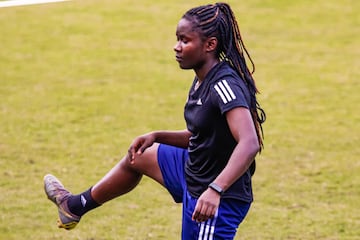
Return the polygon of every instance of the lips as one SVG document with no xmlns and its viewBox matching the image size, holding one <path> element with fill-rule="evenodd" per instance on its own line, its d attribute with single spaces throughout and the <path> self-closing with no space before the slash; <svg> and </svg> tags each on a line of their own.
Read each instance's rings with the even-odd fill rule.
<svg viewBox="0 0 360 240">
<path fill-rule="evenodd" d="M 176 61 L 180 62 L 181 60 L 182 62 L 182 57 L 176 55 L 175 59 L 176 57 Z"/>
</svg>

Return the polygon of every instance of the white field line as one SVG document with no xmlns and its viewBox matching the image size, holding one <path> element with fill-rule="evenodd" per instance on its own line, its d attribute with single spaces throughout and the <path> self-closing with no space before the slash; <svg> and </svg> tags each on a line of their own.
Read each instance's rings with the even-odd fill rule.
<svg viewBox="0 0 360 240">
<path fill-rule="evenodd" d="M 68 0 L 12 0 L 8 1 L 0 1 L 0 8 L 3 7 L 12 7 L 17 6 L 30 5 L 39 4 L 50 3 L 59 2 L 70 1 Z"/>
</svg>

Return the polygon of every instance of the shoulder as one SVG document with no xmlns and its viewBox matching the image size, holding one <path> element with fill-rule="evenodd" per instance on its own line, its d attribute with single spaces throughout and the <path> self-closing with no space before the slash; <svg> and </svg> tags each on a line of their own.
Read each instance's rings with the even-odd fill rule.
<svg viewBox="0 0 360 240">
<path fill-rule="evenodd" d="M 229 63 L 224 61 L 224 62 L 219 63 L 219 67 L 218 65 L 216 71 L 211 80 L 211 85 L 213 86 L 220 83 L 220 86 L 224 79 L 225 80 L 230 84 L 236 84 L 244 82 L 237 72 L 231 67 Z"/>
<path fill-rule="evenodd" d="M 219 64 L 219 68 L 217 72 L 217 75 L 231 75 L 235 77 L 239 77 L 240 78 L 238 74 L 236 73 L 235 69 L 231 67 L 230 63 L 229 63 L 225 61 L 224 61 L 220 63 Z"/>
<path fill-rule="evenodd" d="M 242 88 L 246 87 L 245 83 L 236 71 L 231 67 L 229 63 L 225 62 L 221 62 L 219 67 L 214 75 L 214 76 L 210 84 L 212 89 L 218 92 L 219 92 L 219 89 L 226 89 L 230 91 L 233 88 L 239 88 L 244 89 Z"/>
<path fill-rule="evenodd" d="M 245 83 L 241 77 L 237 73 L 228 63 L 224 63 L 219 69 L 216 75 L 212 80 L 210 90 L 215 101 L 221 104 L 229 105 L 229 107 L 233 105 L 236 106 L 248 106 L 250 99 L 249 91 Z"/>
</svg>

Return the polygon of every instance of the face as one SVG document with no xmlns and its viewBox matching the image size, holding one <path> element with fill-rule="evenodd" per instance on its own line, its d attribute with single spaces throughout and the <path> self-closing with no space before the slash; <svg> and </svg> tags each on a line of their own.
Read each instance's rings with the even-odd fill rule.
<svg viewBox="0 0 360 240">
<path fill-rule="evenodd" d="M 197 69 L 201 68 L 204 64 L 206 60 L 206 54 L 205 43 L 201 39 L 199 33 L 195 32 L 192 28 L 193 27 L 191 22 L 185 19 L 181 19 L 177 26 L 176 34 L 177 38 L 177 42 L 175 46 L 174 45 L 174 50 L 176 54 L 176 61 L 178 61 L 180 68 L 185 69 Z"/>
</svg>

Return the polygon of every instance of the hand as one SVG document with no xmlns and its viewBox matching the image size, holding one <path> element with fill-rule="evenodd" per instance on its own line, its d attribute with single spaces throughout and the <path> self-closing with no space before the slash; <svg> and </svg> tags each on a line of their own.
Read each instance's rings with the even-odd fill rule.
<svg viewBox="0 0 360 240">
<path fill-rule="evenodd" d="M 136 155 L 141 155 L 148 147 L 152 146 L 155 141 L 155 136 L 153 133 L 149 133 L 138 137 L 134 139 L 130 146 L 128 150 L 128 154 L 130 161 L 130 163 L 133 163 Z"/>
<path fill-rule="evenodd" d="M 219 206 L 220 202 L 220 194 L 209 188 L 207 190 L 203 192 L 201 196 L 199 198 L 196 205 L 192 216 L 192 220 L 198 222 L 202 222 L 206 221 L 211 218 L 213 218 Z"/>
</svg>

